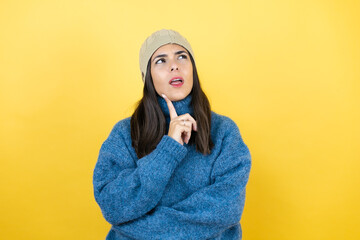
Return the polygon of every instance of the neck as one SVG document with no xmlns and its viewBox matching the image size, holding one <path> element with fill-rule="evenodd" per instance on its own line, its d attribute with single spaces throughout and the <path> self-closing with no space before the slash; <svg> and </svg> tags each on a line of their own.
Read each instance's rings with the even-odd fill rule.
<svg viewBox="0 0 360 240">
<path fill-rule="evenodd" d="M 193 115 L 193 109 L 191 104 L 192 96 L 190 93 L 188 96 L 181 100 L 177 101 L 173 101 L 172 104 L 174 105 L 176 112 L 178 116 L 188 113 L 191 115 Z M 168 107 L 166 102 L 165 99 L 158 95 L 158 97 L 157 95 L 158 102 L 166 118 L 167 123 L 171 122 L 170 121 L 170 116 Z"/>
</svg>

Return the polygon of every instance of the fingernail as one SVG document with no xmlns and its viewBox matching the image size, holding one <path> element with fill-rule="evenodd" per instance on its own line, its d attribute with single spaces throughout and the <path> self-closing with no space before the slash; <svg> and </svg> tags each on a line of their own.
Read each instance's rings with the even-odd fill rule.
<svg viewBox="0 0 360 240">
<path fill-rule="evenodd" d="M 165 98 L 165 95 L 163 94 L 160 95 L 164 98 Z"/>
</svg>

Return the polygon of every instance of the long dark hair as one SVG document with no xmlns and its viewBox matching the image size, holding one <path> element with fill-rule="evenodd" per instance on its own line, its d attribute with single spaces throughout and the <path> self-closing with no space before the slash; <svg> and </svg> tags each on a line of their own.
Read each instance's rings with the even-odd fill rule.
<svg viewBox="0 0 360 240">
<path fill-rule="evenodd" d="M 143 98 L 137 103 L 137 107 L 131 117 L 131 131 L 132 145 L 134 148 L 139 159 L 145 156 L 153 151 L 162 138 L 166 134 L 166 120 L 161 108 L 158 103 L 157 97 L 158 95 L 154 87 L 151 75 L 151 65 L 149 60 L 147 67 L 143 92 Z M 193 57 L 189 53 L 193 68 L 193 87 L 190 93 L 192 96 L 191 105 L 195 114 L 193 116 L 197 123 L 197 131 L 192 131 L 189 144 L 196 144 L 196 151 L 197 151 L 205 155 L 209 154 L 214 145 L 211 139 L 210 131 L 211 129 L 211 108 L 207 97 L 201 88 L 198 75 Z"/>
</svg>

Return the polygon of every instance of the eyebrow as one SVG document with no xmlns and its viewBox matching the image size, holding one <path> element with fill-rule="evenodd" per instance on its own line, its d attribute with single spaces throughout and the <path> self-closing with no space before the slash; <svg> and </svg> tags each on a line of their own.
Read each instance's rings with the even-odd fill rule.
<svg viewBox="0 0 360 240">
<path fill-rule="evenodd" d="M 165 54 L 159 54 L 161 55 L 156 55 L 158 56 L 154 57 L 153 61 L 157 58 L 163 57 L 167 57 L 169 55 Z M 186 53 L 187 55 L 187 52 L 182 50 L 175 52 L 175 55 L 180 55 L 178 54 Z"/>
</svg>

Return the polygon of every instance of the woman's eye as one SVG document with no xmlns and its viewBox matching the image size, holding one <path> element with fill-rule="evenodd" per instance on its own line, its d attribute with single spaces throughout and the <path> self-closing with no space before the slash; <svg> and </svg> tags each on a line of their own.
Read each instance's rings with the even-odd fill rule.
<svg viewBox="0 0 360 240">
<path fill-rule="evenodd" d="M 158 60 L 154 63 L 156 64 L 161 63 L 166 61 L 162 58 Z"/>
<path fill-rule="evenodd" d="M 187 57 L 186 55 L 180 55 L 179 58 L 184 59 L 188 58 Z"/>
</svg>

